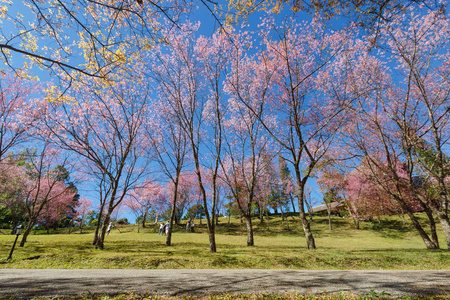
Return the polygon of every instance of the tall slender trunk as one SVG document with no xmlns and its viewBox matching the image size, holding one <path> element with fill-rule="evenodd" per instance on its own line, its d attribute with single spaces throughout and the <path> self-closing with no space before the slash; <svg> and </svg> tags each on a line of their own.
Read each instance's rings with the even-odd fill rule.
<svg viewBox="0 0 450 300">
<path fill-rule="evenodd" d="M 74 220 L 73 216 L 69 224 L 69 235 L 71 232 L 73 224 L 73 218 Z"/>
<path fill-rule="evenodd" d="M 286 216 L 286 219 L 285 219 L 288 231 L 289 230 L 290 230 L 288 218 L 287 214 Z"/>
<path fill-rule="evenodd" d="M 260 204 L 259 205 L 259 216 L 261 225 L 263 222 L 264 224 L 264 218 L 263 214 L 264 214 L 263 210 Z"/>
<path fill-rule="evenodd" d="M 216 249 L 215 234 L 215 224 L 211 220 L 209 212 L 207 208 L 207 199 L 205 187 L 204 187 L 201 173 L 201 169 L 198 155 L 197 148 L 192 137 L 191 138 L 191 143 L 193 154 L 196 172 L 199 186 L 201 193 L 207 226 L 210 245 L 210 252 L 214 253 L 218 251 Z M 212 212 L 214 212 L 215 207 L 213 202 Z M 212 218 L 214 222 L 214 213 Z M 201 217 L 200 220 L 201 223 Z"/>
<path fill-rule="evenodd" d="M 425 213 L 426 213 L 430 223 L 430 228 L 432 240 L 433 242 L 437 247 L 438 248 L 440 247 L 436 230 L 436 225 L 432 211 L 428 206 L 425 206 L 424 211 L 425 209 Z"/>
<path fill-rule="evenodd" d="M 175 194 L 172 208 L 171 212 L 170 223 L 168 233 L 166 239 L 166 246 L 171 246 L 171 238 L 174 221 L 176 209 L 176 195 L 177 187 L 175 187 Z"/>
<path fill-rule="evenodd" d="M 450 222 L 448 212 L 449 206 L 448 208 L 448 203 L 445 198 L 441 200 L 441 205 L 435 204 L 431 203 L 429 207 L 438 218 L 444 233 L 445 239 L 446 237 L 447 250 L 450 251 Z M 445 192 L 441 194 L 441 197 L 446 197 L 446 193 Z"/>
<path fill-rule="evenodd" d="M 113 205 L 115 201 L 115 197 L 112 196 L 108 210 L 104 217 L 98 237 L 95 244 L 95 248 L 98 249 L 104 249 L 104 241 L 109 223 L 111 219 L 111 215 L 113 211 L 114 207 Z"/>
<path fill-rule="evenodd" d="M 355 229 L 359 230 L 360 228 L 360 223 L 358 218 L 357 217 L 353 217 L 354 225 L 355 225 Z"/>
<path fill-rule="evenodd" d="M 302 181 L 301 172 L 298 164 L 294 164 L 295 171 L 297 179 L 298 189 L 298 199 L 299 213 L 302 225 L 306 240 L 307 244 L 307 249 L 312 250 L 316 249 L 315 241 L 312 233 L 310 228 L 310 224 L 306 216 L 304 206 L 304 188 L 306 183 L 306 179 L 305 177 Z"/>
<path fill-rule="evenodd" d="M 405 209 L 413 224 L 413 225 L 418 232 L 427 248 L 428 249 L 436 249 L 438 248 L 436 244 L 430 239 L 428 235 L 420 224 L 417 219 L 414 215 L 409 209 Z"/>
<path fill-rule="evenodd" d="M 291 192 L 289 196 L 293 210 L 293 213 L 296 214 L 295 204 L 294 202 L 294 198 L 291 194 Z M 311 219 L 312 221 L 312 218 Z"/>
<path fill-rule="evenodd" d="M 143 216 L 142 225 L 143 228 L 146 228 L 146 224 L 144 223 L 146 223 L 147 213 L 146 211 Z"/>
<path fill-rule="evenodd" d="M 435 213 L 438 218 L 442 228 L 445 238 L 446 238 L 447 250 L 450 251 L 450 222 L 449 218 L 448 213 L 437 209 L 437 207 L 431 205 L 430 207 L 433 212 Z"/>
<path fill-rule="evenodd" d="M 329 207 L 327 204 L 328 223 L 329 223 L 329 230 L 332 230 L 332 226 L 331 215 L 331 202 Z"/>
<path fill-rule="evenodd" d="M 94 245 L 96 245 L 98 240 L 99 236 L 100 229 L 103 223 L 102 221 L 103 217 L 103 213 L 104 205 L 103 203 L 100 208 L 99 214 L 98 218 L 94 235 L 93 244 Z"/>
<path fill-rule="evenodd" d="M 254 246 L 254 239 L 253 235 L 252 218 L 250 212 L 249 214 L 246 214 L 246 220 L 247 238 L 247 246 Z"/>
<path fill-rule="evenodd" d="M 27 240 L 27 238 L 31 231 L 33 227 L 35 222 L 31 222 L 31 220 L 30 220 L 27 225 L 27 226 L 22 235 L 22 237 L 21 241 L 19 245 L 20 247 L 24 247 L 25 244 Z"/>
<path fill-rule="evenodd" d="M 450 251 L 450 224 L 448 214 L 447 214 L 443 212 L 439 212 L 439 215 L 438 215 L 442 229 L 446 238 L 447 246 L 447 250 Z"/>
</svg>

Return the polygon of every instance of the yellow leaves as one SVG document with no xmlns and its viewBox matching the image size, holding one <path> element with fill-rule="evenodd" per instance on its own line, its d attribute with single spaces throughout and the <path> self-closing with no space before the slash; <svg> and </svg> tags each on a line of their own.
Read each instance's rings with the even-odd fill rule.
<svg viewBox="0 0 450 300">
<path fill-rule="evenodd" d="M 282 8 L 280 4 L 278 3 L 276 3 L 271 10 L 272 13 L 276 13 L 276 14 L 280 13 L 280 12 Z"/>
<path fill-rule="evenodd" d="M 147 51 L 152 50 L 155 45 L 155 44 L 154 40 L 147 37 L 146 36 L 143 40 L 142 38 L 142 43 L 144 46 L 143 45 L 142 50 Z"/>
<path fill-rule="evenodd" d="M 8 7 L 5 5 L 1 5 L 0 8 L 0 18 L 6 18 L 6 16 L 8 12 Z"/>
<path fill-rule="evenodd" d="M 51 85 L 51 86 L 45 89 L 44 88 L 44 93 L 45 97 L 44 98 L 47 102 L 60 103 L 73 103 L 76 101 L 73 97 L 65 95 L 66 94 L 61 93 L 57 86 L 53 85 Z"/>
<path fill-rule="evenodd" d="M 256 11 L 267 11 L 269 10 L 273 13 L 280 13 L 286 1 L 284 0 L 263 0 L 259 1 L 249 0 L 228 0 L 229 13 L 226 17 L 226 24 L 238 23 L 239 19 L 247 20 L 247 16 L 251 14 Z M 292 10 L 299 11 L 297 5 L 293 5 Z"/>
<path fill-rule="evenodd" d="M 8 57 L 12 56 L 11 55 L 10 50 L 6 48 L 3 48 L 2 50 L 2 54 L 3 54 Z"/>
<path fill-rule="evenodd" d="M 22 36 L 23 41 L 20 46 L 29 51 L 34 52 L 38 49 L 37 41 L 37 37 L 33 35 L 30 31 L 26 31 L 22 30 L 19 32 Z"/>
<path fill-rule="evenodd" d="M 234 15 L 229 14 L 226 16 L 225 23 L 228 27 L 229 26 L 236 23 L 238 18 L 238 16 L 236 16 L 236 20 L 233 16 Z"/>
<path fill-rule="evenodd" d="M 54 98 L 55 93 L 56 95 L 57 86 L 55 86 L 53 85 L 48 88 L 44 89 L 45 99 L 48 102 L 53 102 Z"/>
</svg>

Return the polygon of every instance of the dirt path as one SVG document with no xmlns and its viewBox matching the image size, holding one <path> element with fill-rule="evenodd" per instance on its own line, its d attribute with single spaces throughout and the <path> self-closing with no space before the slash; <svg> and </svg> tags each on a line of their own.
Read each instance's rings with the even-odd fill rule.
<svg viewBox="0 0 450 300">
<path fill-rule="evenodd" d="M 351 292 L 359 294 L 368 294 L 372 291 L 376 293 L 386 293 L 396 297 L 407 295 L 411 296 L 424 295 L 450 295 L 450 271 L 318 271 L 284 270 L 160 270 L 100 269 L 102 270 L 78 269 L 0 269 L 0 298 L 16 297 L 21 298 L 46 297 L 74 297 L 92 294 L 115 295 L 131 292 L 141 294 L 174 295 L 192 294 L 201 295 L 229 293 L 281 293 L 296 292 L 304 294 L 313 294 L 325 292 Z"/>
</svg>

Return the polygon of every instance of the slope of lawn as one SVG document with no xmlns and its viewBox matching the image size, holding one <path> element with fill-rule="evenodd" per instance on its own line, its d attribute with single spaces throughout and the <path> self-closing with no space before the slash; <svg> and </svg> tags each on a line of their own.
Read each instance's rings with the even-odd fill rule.
<svg viewBox="0 0 450 300">
<path fill-rule="evenodd" d="M 421 239 L 406 219 L 405 225 L 399 215 L 382 219 L 381 226 L 376 222 L 363 222 L 360 229 L 356 230 L 351 219 L 333 217 L 333 229 L 329 231 L 327 217 L 315 216 L 311 225 L 318 249 L 313 251 L 308 251 L 298 216 L 290 215 L 287 222 L 276 216 L 272 216 L 268 222 L 261 223 L 258 219 L 254 219 L 255 237 L 255 246 L 247 248 L 245 225 L 237 218 L 231 218 L 229 225 L 227 218 L 221 218 L 217 230 L 217 253 L 210 253 L 205 221 L 201 224 L 196 220 L 195 233 L 185 233 L 185 221 L 175 228 L 172 238 L 172 247 L 165 246 L 165 237 L 158 236 L 156 223 L 138 230 L 137 225 L 130 225 L 114 228 L 106 238 L 104 250 L 97 250 L 92 246 L 93 228 L 84 229 L 82 235 L 77 228 L 69 234 L 67 229 L 60 229 L 47 233 L 38 231 L 30 235 L 24 248 L 16 246 L 12 260 L 6 261 L 15 237 L 6 229 L 0 230 L 0 268 L 142 268 L 146 269 L 161 268 L 213 268 L 342 269 L 359 269 L 450 270 L 450 252 L 445 249 L 437 250 L 427 250 Z M 439 226 L 440 247 L 445 247 L 445 239 Z"/>
</svg>

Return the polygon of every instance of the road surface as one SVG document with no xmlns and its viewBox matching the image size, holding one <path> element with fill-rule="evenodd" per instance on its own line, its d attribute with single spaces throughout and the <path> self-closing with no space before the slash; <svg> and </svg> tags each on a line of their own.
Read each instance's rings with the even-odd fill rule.
<svg viewBox="0 0 450 300">
<path fill-rule="evenodd" d="M 77 297 L 91 294 L 114 295 L 132 292 L 142 294 L 164 295 L 168 296 L 188 294 L 203 295 L 229 293 L 285 293 L 294 292 L 305 294 L 348 292 L 359 294 L 368 294 L 372 291 L 376 293 L 387 293 L 394 297 L 404 296 L 433 295 L 450 295 L 450 271 L 321 271 L 299 270 L 209 270 L 188 269 L 164 270 L 96 269 L 0 269 L 0 298 L 5 299 L 11 297 L 22 298 L 45 297 Z"/>
</svg>

